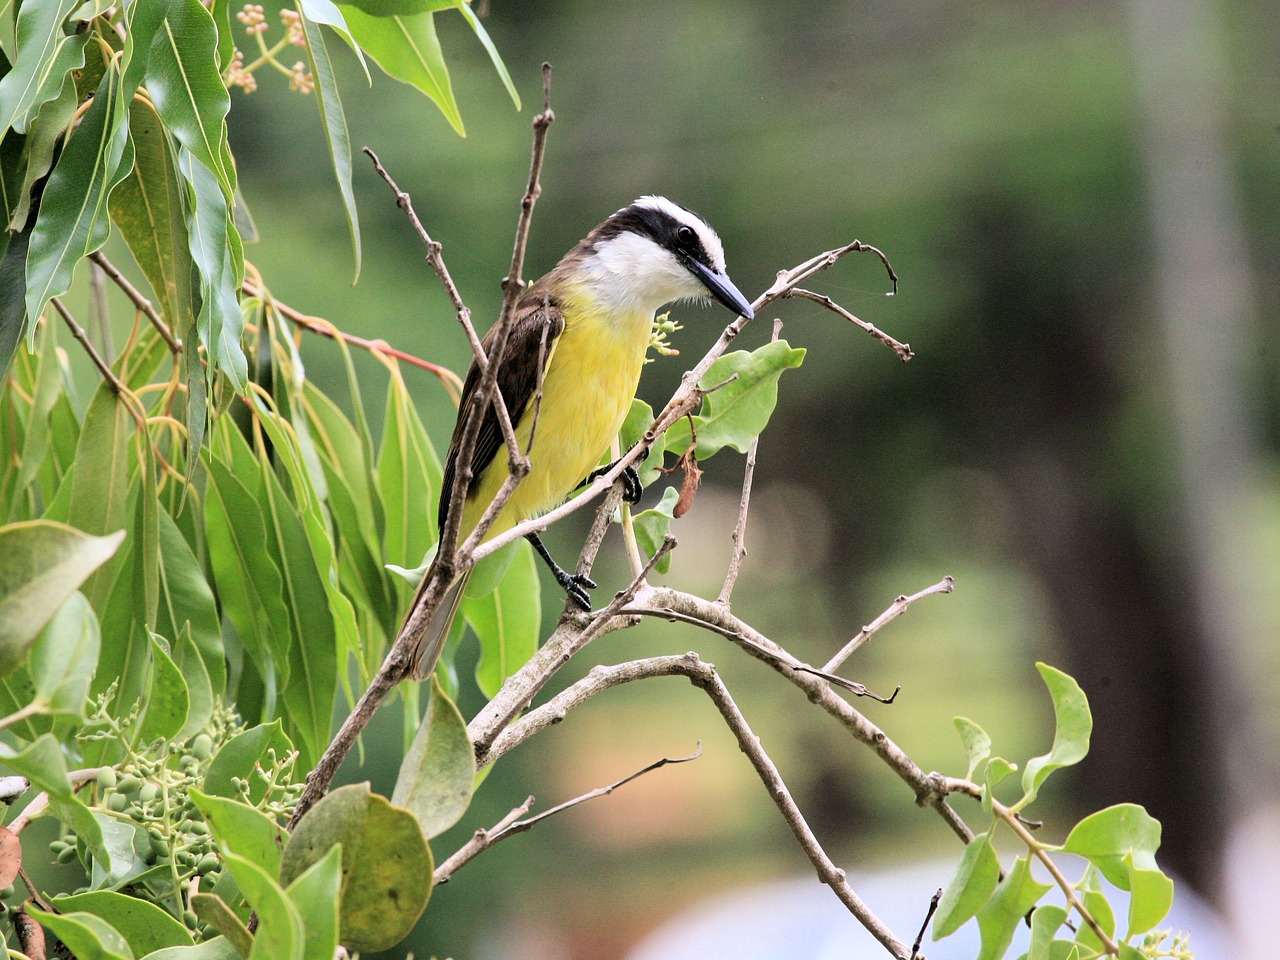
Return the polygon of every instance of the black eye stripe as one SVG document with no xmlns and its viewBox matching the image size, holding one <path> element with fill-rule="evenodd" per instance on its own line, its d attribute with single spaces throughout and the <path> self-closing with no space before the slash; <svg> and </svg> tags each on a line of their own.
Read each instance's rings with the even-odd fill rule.
<svg viewBox="0 0 1280 960">
<path fill-rule="evenodd" d="M 681 256 L 688 257 L 709 265 L 709 255 L 704 248 L 697 230 L 689 225 L 673 219 L 669 214 L 647 206 L 632 205 L 615 214 L 599 226 L 588 239 L 595 242 L 609 239 L 625 232 L 630 232 L 649 238 L 659 245 Z"/>
</svg>

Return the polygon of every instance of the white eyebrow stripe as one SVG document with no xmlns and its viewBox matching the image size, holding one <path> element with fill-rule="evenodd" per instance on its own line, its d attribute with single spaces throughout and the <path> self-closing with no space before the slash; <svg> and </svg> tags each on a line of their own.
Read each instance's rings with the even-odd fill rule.
<svg viewBox="0 0 1280 960">
<path fill-rule="evenodd" d="M 675 221 L 690 227 L 696 231 L 712 265 L 718 272 L 725 272 L 726 262 L 722 244 L 719 237 L 711 227 L 697 215 L 664 197 L 653 195 L 637 198 L 634 206 L 650 208 L 665 214 Z"/>
</svg>

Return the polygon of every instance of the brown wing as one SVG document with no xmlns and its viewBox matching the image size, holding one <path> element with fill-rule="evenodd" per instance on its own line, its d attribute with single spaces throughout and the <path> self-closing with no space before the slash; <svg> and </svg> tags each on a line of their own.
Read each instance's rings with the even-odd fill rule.
<svg viewBox="0 0 1280 960">
<path fill-rule="evenodd" d="M 497 377 L 498 386 L 514 426 L 519 426 L 523 417 L 532 410 L 532 403 L 543 371 L 542 366 L 550 356 L 554 343 L 564 328 L 563 314 L 557 301 L 535 287 L 525 294 L 517 306 L 507 345 Z M 457 419 L 444 469 L 438 513 L 439 528 L 443 530 L 452 496 L 458 452 L 467 412 L 475 402 L 475 393 L 481 374 L 473 360 L 465 380 Z M 485 412 L 471 458 L 472 481 L 467 495 L 469 499 L 475 496 L 480 478 L 504 444 L 498 419 L 491 404 Z M 495 352 L 495 327 L 481 341 L 487 356 L 492 358 Z"/>
</svg>

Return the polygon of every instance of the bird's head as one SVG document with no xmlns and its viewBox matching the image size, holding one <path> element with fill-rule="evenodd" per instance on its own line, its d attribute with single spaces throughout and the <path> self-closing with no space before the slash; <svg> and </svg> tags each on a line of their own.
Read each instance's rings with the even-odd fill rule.
<svg viewBox="0 0 1280 960">
<path fill-rule="evenodd" d="M 620 308 L 640 309 L 651 313 L 663 304 L 680 300 L 708 301 L 711 297 L 741 316 L 753 318 L 752 306 L 727 276 L 722 242 L 703 217 L 665 198 L 648 195 L 619 210 L 594 229 L 570 256 L 577 261 L 574 273 L 592 286 L 594 294 Z"/>
</svg>

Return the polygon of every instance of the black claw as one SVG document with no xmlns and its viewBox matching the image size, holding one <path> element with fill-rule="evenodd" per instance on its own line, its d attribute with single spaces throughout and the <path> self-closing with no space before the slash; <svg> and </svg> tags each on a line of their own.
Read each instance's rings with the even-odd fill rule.
<svg viewBox="0 0 1280 960">
<path fill-rule="evenodd" d="M 637 470 L 633 466 L 629 465 L 624 468 L 620 478 L 623 484 L 623 500 L 630 504 L 637 503 L 642 497 L 644 488 L 640 481 Z M 616 465 L 617 460 L 607 465 L 594 470 L 583 483 L 588 484 L 607 473 Z"/>
<path fill-rule="evenodd" d="M 557 582 L 566 593 L 569 599 L 582 610 L 587 611 L 591 610 L 591 600 L 587 590 L 596 588 L 597 584 L 589 576 L 578 574 L 570 574 L 555 561 L 536 533 L 530 533 L 527 537 L 548 566 Z"/>
</svg>

